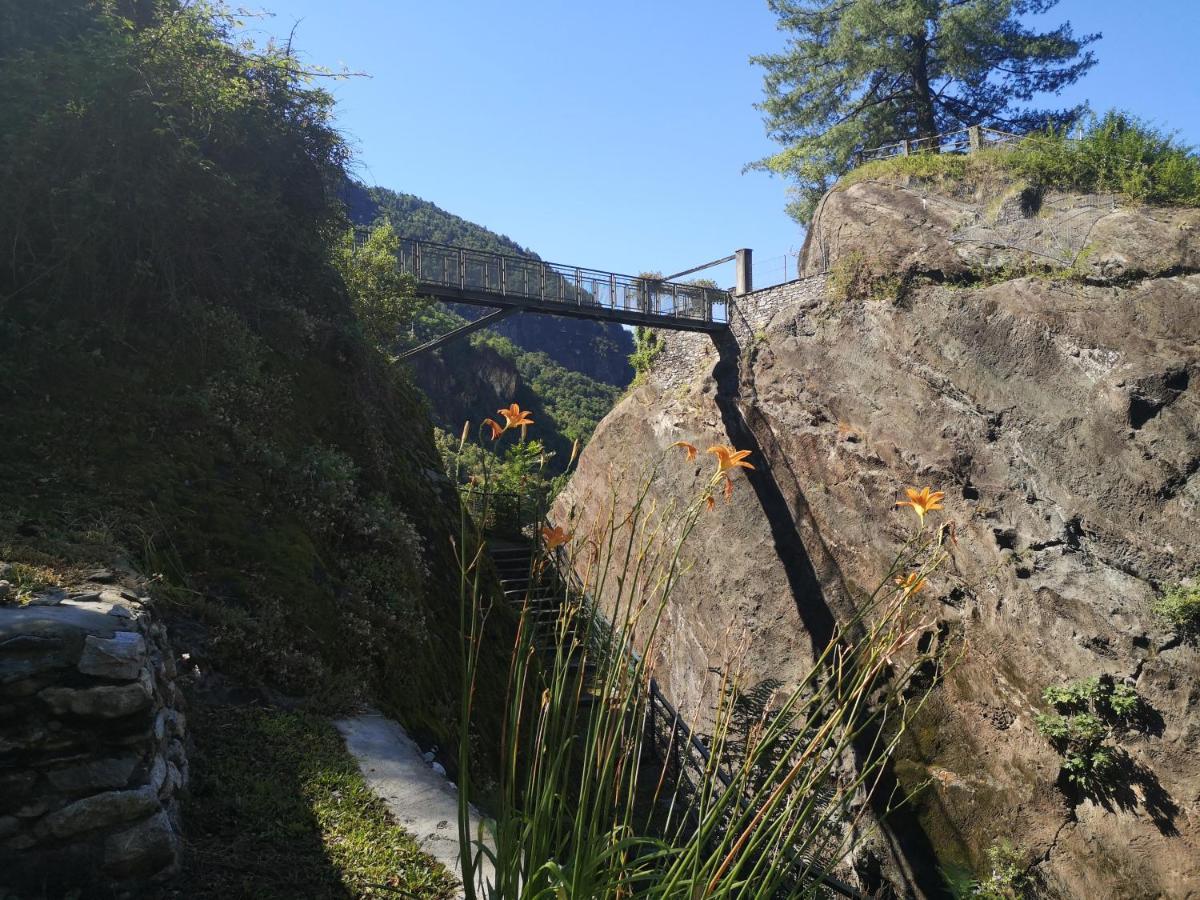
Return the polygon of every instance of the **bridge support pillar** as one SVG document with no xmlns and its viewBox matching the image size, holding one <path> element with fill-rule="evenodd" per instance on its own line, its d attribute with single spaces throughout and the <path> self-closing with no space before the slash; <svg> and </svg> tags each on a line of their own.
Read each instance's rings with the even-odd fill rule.
<svg viewBox="0 0 1200 900">
<path fill-rule="evenodd" d="M 752 256 L 753 250 L 746 248 L 735 251 L 736 279 L 735 295 L 740 296 L 753 291 Z"/>
</svg>

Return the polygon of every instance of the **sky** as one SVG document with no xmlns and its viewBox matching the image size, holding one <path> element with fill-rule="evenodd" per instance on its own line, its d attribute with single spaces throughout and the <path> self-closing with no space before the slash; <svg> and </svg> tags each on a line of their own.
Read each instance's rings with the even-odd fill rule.
<svg viewBox="0 0 1200 900">
<path fill-rule="evenodd" d="M 517 241 L 550 261 L 627 273 L 680 271 L 747 247 L 754 249 L 757 285 L 783 281 L 785 257 L 791 278 L 804 231 L 784 213 L 785 182 L 742 167 L 775 151 L 754 105 L 762 97 L 762 72 L 748 57 L 780 50 L 785 41 L 765 0 L 432 0 L 257 0 L 271 15 L 246 21 L 256 38 L 294 34 L 293 44 L 308 63 L 366 74 L 327 84 L 337 99 L 336 119 L 356 153 L 355 174 L 364 182 L 414 194 Z M 1174 131 L 1187 143 L 1200 145 L 1200 0 L 1066 0 L 1033 22 L 1052 27 L 1068 19 L 1078 33 L 1102 32 L 1094 70 L 1048 105 L 1089 101 L 1096 110 L 1120 107 Z"/>
</svg>

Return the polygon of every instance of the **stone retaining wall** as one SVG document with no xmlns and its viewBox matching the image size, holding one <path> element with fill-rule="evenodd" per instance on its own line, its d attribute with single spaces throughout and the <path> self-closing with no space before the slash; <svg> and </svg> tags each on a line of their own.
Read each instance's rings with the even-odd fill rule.
<svg viewBox="0 0 1200 900">
<path fill-rule="evenodd" d="M 795 308 L 797 304 L 816 303 L 823 295 L 827 278 L 823 274 L 789 282 L 749 293 L 735 299 L 729 315 L 731 337 L 742 355 L 764 332 L 769 322 L 782 309 Z M 664 347 L 655 358 L 648 380 L 664 391 L 679 390 L 692 383 L 698 370 L 705 367 L 710 371 L 718 359 L 713 338 L 704 333 L 684 332 L 655 329 Z"/>
<path fill-rule="evenodd" d="M 178 866 L 181 847 L 177 798 L 189 779 L 182 698 L 175 684 L 175 664 L 164 629 L 137 593 L 93 582 L 71 593 L 61 589 L 42 593 L 25 606 L 0 604 L 0 896 L 32 890 L 49 897 L 71 887 L 93 893 L 171 874 Z M 12 589 L 0 579 L 0 593 Z"/>
</svg>

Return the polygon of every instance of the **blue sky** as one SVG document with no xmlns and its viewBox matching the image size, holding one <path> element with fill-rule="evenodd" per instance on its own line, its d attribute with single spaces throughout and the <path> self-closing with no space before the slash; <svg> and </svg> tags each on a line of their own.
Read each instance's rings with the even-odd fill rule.
<svg viewBox="0 0 1200 900">
<path fill-rule="evenodd" d="M 755 250 L 758 283 L 782 280 L 784 256 L 799 249 L 804 234 L 784 213 L 785 185 L 764 173 L 741 173 L 744 164 L 773 152 L 754 104 L 761 96 L 761 72 L 747 61 L 751 54 L 779 50 L 784 40 L 765 1 L 587 0 L 400 0 L 259 0 L 273 16 L 246 23 L 257 36 L 294 34 L 307 61 L 370 74 L 333 84 L 340 126 L 356 148 L 357 173 L 364 181 L 412 193 L 510 237 L 553 261 L 625 272 L 681 270 L 748 246 Z M 1087 99 L 1099 110 L 1117 105 L 1177 131 L 1189 143 L 1200 145 L 1200 0 L 1065 0 L 1039 20 L 1052 25 L 1069 18 L 1078 33 L 1101 31 L 1096 68 L 1062 97 L 1066 103 Z"/>
</svg>

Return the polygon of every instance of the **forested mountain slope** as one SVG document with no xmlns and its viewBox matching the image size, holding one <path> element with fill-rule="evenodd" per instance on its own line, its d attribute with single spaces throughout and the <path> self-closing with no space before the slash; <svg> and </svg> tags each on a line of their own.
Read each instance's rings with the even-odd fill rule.
<svg viewBox="0 0 1200 900">
<path fill-rule="evenodd" d="M 609 385 L 624 387 L 634 376 L 627 357 L 634 350 L 631 334 L 617 324 L 534 314 L 517 314 L 494 326 L 489 330 L 510 340 L 519 348 L 536 353 L 543 353 L 559 365 Z M 411 195 L 351 182 L 345 190 L 348 213 L 357 224 L 370 225 L 382 217 L 390 222 L 399 235 L 493 252 L 539 259 L 538 255 L 506 237 L 448 212 L 429 202 Z M 480 309 L 457 310 L 471 318 L 481 315 Z"/>
</svg>

